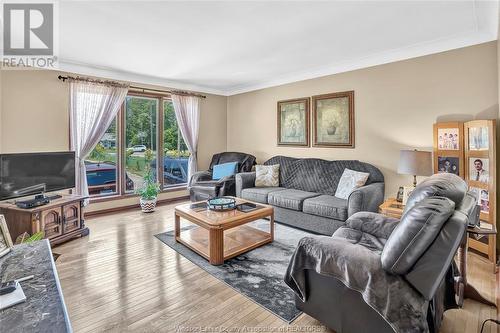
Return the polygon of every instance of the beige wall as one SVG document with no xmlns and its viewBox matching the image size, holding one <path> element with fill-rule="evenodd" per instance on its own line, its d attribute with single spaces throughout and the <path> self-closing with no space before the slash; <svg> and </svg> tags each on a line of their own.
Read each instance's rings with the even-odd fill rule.
<svg viewBox="0 0 500 333">
<path fill-rule="evenodd" d="M 69 149 L 69 134 L 68 95 L 67 85 L 58 80 L 56 72 L 29 70 L 4 70 L 1 78 L 2 84 L 2 119 L 1 136 L 3 153 L 22 152 L 62 151 Z"/>
<path fill-rule="evenodd" d="M 496 211 L 497 215 L 496 217 L 497 231 L 500 219 L 500 209 L 499 205 L 500 201 L 499 199 L 500 187 L 500 182 L 498 177 L 500 176 L 500 171 L 497 166 L 496 175 L 497 194 L 496 203 Z M 499 106 L 500 104 L 500 43 L 497 39 L 497 66 L 498 82 Z M 499 166 L 500 164 L 500 121 L 497 121 L 497 161 L 496 165 Z M 498 38 L 500 38 L 500 8 L 499 10 L 499 19 L 498 34 Z M 497 237 L 497 250 L 500 249 L 500 237 Z M 500 119 L 500 109 L 499 107 L 498 118 Z"/>
<path fill-rule="evenodd" d="M 2 108 L 0 124 L 0 152 L 25 152 L 58 151 L 68 150 L 69 144 L 68 84 L 57 80 L 58 72 L 41 70 L 7 71 L 3 70 L 0 77 L 0 95 Z M 201 120 L 198 153 L 199 165 L 201 169 L 205 169 L 209 164 L 211 156 L 215 153 L 226 150 L 226 117 L 226 96 L 208 95 L 201 103 Z M 137 203 L 138 198 L 129 198 L 118 201 L 111 201 L 90 205 L 89 210 L 108 208 Z M 161 194 L 160 199 L 177 197 L 187 195 L 186 190 Z"/>
<path fill-rule="evenodd" d="M 357 159 L 372 163 L 380 168 L 386 177 L 387 188 L 386 196 L 394 196 L 398 186 L 411 183 L 411 177 L 396 174 L 400 148 L 432 149 L 432 124 L 437 120 L 467 120 L 475 118 L 498 118 L 499 89 L 498 84 L 500 73 L 497 69 L 498 55 L 496 42 L 494 42 L 443 53 L 280 86 L 228 97 L 209 95 L 202 103 L 202 110 L 199 147 L 199 162 L 201 170 L 206 168 L 213 153 L 226 150 L 253 152 L 261 162 L 276 154 L 301 157 L 315 157 L 329 159 Z M 48 71 L 4 71 L 0 72 L 0 152 L 56 151 L 68 149 L 68 86 L 57 79 L 58 72 Z M 280 100 L 346 90 L 355 90 L 356 149 L 309 148 L 288 148 L 276 146 L 276 102 Z M 113 201 L 90 205 L 90 210 L 134 204 L 138 198 L 128 198 L 117 202 Z M 161 199 L 187 195 L 185 191 L 163 193 Z"/>
<path fill-rule="evenodd" d="M 433 143 L 432 126 L 437 120 L 468 120 L 476 118 L 498 118 L 499 97 L 497 63 L 497 43 L 494 42 L 394 63 L 279 86 L 228 97 L 227 149 L 252 153 L 262 162 L 274 155 L 323 158 L 328 160 L 343 159 L 357 159 L 371 163 L 380 168 L 386 178 L 386 196 L 395 196 L 398 186 L 411 184 L 411 176 L 397 175 L 397 168 L 400 149 L 413 148 L 432 150 Z M 300 148 L 280 147 L 276 146 L 276 101 L 348 90 L 355 90 L 355 149 L 329 148 Z"/>
<path fill-rule="evenodd" d="M 2 67 L 0 64 L 0 154 L 2 151 L 2 109 L 3 99 L 1 95 L 2 87 L 2 78 L 3 70 L 2 72 Z"/>
</svg>

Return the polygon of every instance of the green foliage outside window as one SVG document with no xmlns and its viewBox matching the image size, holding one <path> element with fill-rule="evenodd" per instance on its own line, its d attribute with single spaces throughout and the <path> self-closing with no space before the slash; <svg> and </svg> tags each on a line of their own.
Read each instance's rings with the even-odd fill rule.
<svg viewBox="0 0 500 333">
<path fill-rule="evenodd" d="M 161 190 L 160 183 L 156 181 L 150 163 L 154 159 L 154 154 L 149 148 L 145 152 L 144 156 L 146 173 L 144 177 L 144 182 L 142 186 L 136 192 L 136 194 L 140 195 L 143 199 L 147 200 L 151 200 L 156 198 L 158 194 Z"/>
<path fill-rule="evenodd" d="M 102 144 L 100 143 L 98 143 L 89 156 L 89 159 L 98 163 L 101 163 L 105 161 L 107 157 L 106 150 Z"/>
<path fill-rule="evenodd" d="M 172 102 L 170 101 L 164 101 L 164 126 L 163 135 L 164 151 L 169 157 L 173 157 L 177 156 L 182 157 L 186 156 L 185 154 L 188 150 L 181 133 L 179 129 Z M 177 152 L 179 153 L 169 155 L 167 152 Z"/>
<path fill-rule="evenodd" d="M 128 146 L 130 147 L 134 145 L 146 145 L 147 148 L 154 148 L 156 145 L 156 119 L 157 101 L 153 99 L 129 97 L 127 97 L 126 104 L 126 111 L 127 115 L 126 120 L 126 141 Z"/>
<path fill-rule="evenodd" d="M 172 158 L 186 158 L 190 156 L 190 152 L 187 150 L 180 151 L 178 150 L 169 150 L 165 149 L 164 152 L 165 156 Z"/>
</svg>

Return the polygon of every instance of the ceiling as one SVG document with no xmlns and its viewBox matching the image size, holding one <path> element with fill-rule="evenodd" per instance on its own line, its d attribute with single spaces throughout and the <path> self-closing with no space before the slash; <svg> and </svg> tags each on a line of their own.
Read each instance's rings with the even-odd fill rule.
<svg viewBox="0 0 500 333">
<path fill-rule="evenodd" d="M 185 2 L 145 1 L 61 1 L 59 7 L 59 47 L 60 69 L 85 74 L 225 95 L 230 95 L 277 85 L 415 57 L 495 40 L 498 32 L 498 1 L 354 1 L 347 2 L 285 1 L 239 1 L 223 2 L 217 1 Z"/>
</svg>

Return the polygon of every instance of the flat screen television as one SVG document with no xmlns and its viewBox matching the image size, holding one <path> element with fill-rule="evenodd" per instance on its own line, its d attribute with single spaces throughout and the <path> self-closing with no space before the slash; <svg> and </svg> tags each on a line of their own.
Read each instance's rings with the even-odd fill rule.
<svg viewBox="0 0 500 333">
<path fill-rule="evenodd" d="M 28 153 L 6 154 L 0 154 L 0 201 L 3 200 L 26 196 L 47 192 L 73 188 L 75 187 L 75 156 L 74 152 L 49 152 L 45 153 Z"/>
</svg>

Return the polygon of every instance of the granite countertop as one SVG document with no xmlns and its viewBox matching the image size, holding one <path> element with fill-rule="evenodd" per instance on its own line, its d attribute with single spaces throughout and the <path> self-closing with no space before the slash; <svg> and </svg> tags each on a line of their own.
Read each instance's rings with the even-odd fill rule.
<svg viewBox="0 0 500 333">
<path fill-rule="evenodd" d="M 44 239 L 33 243 L 17 245 L 13 247 L 11 252 L 0 259 L 0 281 L 5 282 L 34 274 L 34 278 L 20 283 L 27 298 L 27 301 L 0 311 L 0 328 L 1 333 L 20 332 L 72 332 L 71 326 L 62 294 L 48 239 Z"/>
</svg>

